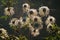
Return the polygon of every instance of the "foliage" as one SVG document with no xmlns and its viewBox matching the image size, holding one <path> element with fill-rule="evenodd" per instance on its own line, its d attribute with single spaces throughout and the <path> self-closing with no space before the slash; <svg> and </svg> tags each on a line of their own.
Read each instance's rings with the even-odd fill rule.
<svg viewBox="0 0 60 40">
<path fill-rule="evenodd" d="M 8 16 L 0 16 L 0 19 L 2 19 L 6 20 L 10 17 Z"/>
<path fill-rule="evenodd" d="M 13 35 L 9 35 L 9 37 L 5 39 L 0 38 L 2 40 L 29 40 L 25 37 L 27 36 L 20 35 L 19 37 Z"/>
<path fill-rule="evenodd" d="M 9 7 L 14 5 L 18 3 L 17 2 L 16 0 L 1 0 L 2 5 L 4 6 L 8 6 Z"/>
<path fill-rule="evenodd" d="M 28 40 L 25 36 L 21 35 L 19 36 L 19 40 Z"/>
<path fill-rule="evenodd" d="M 45 39 L 46 40 L 60 40 L 60 27 L 59 27 L 55 24 L 53 24 L 53 28 L 54 32 L 50 33 L 49 34 Z M 58 32 L 59 30 L 59 34 Z"/>
</svg>

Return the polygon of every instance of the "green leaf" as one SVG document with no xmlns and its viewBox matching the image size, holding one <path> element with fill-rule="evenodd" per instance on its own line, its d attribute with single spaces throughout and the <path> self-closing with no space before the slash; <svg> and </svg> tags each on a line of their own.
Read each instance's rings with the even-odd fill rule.
<svg viewBox="0 0 60 40">
<path fill-rule="evenodd" d="M 25 37 L 27 36 L 20 35 L 19 38 L 21 40 L 29 40 Z"/>
<path fill-rule="evenodd" d="M 10 17 L 8 16 L 0 16 L 0 19 L 2 19 L 6 20 Z"/>
</svg>

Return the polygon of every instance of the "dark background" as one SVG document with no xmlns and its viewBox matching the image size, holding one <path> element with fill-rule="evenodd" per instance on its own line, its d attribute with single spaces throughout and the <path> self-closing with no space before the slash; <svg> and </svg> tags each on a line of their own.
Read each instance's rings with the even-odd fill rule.
<svg viewBox="0 0 60 40">
<path fill-rule="evenodd" d="M 31 8 L 36 8 L 37 9 L 42 6 L 48 6 L 50 9 L 50 15 L 54 16 L 56 18 L 56 22 L 60 27 L 60 1 L 58 0 L 17 0 L 18 3 L 15 5 L 14 4 L 15 11 L 16 11 L 14 16 L 12 17 L 18 17 L 19 19 L 20 15 L 21 17 L 23 13 L 22 12 L 22 4 L 26 2 L 30 4 L 31 6 Z M 1 7 L 2 2 L 1 4 L 1 0 L 0 1 L 0 11 L 0 15 L 3 15 L 4 9 L 6 7 L 2 6 Z"/>
<path fill-rule="evenodd" d="M 16 12 L 15 12 L 15 15 L 13 16 L 13 19 L 15 17 L 19 18 L 21 16 L 24 14 L 22 13 L 22 4 L 26 2 L 29 3 L 31 5 L 31 8 L 35 8 L 38 9 L 39 7 L 41 7 L 41 6 L 47 6 L 52 10 L 50 10 L 50 15 L 54 16 L 56 18 L 56 23 L 60 27 L 60 1 L 59 0 L 17 0 L 18 1 L 18 4 L 14 5 L 14 7 Z M 2 24 L 1 27 L 3 27 L 8 30 L 9 34 L 14 34 L 14 31 L 12 31 L 13 30 L 8 27 L 9 25 L 7 25 L 9 21 L 5 21 L 3 19 L 0 19 L 0 24 Z M 26 33 L 25 32 L 22 32 L 22 33 L 25 33 L 25 35 L 27 34 L 28 36 L 27 36 L 30 40 L 42 40 L 41 37 L 38 36 L 38 37 L 36 37 L 34 38 L 34 37 L 32 37 L 30 34 L 27 34 L 27 32 Z M 2 3 L 0 2 L 0 16 L 3 16 L 4 14 L 3 13 L 4 13 L 4 8 L 5 8 L 5 6 L 1 6 Z M 1 1 L 1 0 L 0 0 Z M 15 34 L 16 34 L 16 33 Z M 17 34 L 18 34 L 18 33 Z"/>
</svg>

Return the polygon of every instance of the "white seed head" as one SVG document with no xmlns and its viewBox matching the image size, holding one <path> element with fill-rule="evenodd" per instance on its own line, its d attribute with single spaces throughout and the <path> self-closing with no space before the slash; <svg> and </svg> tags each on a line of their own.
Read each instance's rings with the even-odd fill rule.
<svg viewBox="0 0 60 40">
<path fill-rule="evenodd" d="M 49 32 L 53 30 L 50 30 L 54 27 L 53 26 L 50 22 L 47 26 L 47 31 L 49 31 Z"/>
<path fill-rule="evenodd" d="M 29 22 L 29 26 L 28 26 L 30 31 L 34 31 L 34 27 L 32 27 L 32 26 Z"/>
<path fill-rule="evenodd" d="M 4 39 L 9 37 L 7 32 L 8 31 L 3 28 L 0 28 L 1 33 L 0 36 L 0 37 Z"/>
<path fill-rule="evenodd" d="M 35 32 L 33 30 L 31 33 L 34 37 L 38 36 L 40 33 L 38 32 L 40 31 L 36 29 Z"/>
<path fill-rule="evenodd" d="M 34 22 L 43 23 L 41 17 L 38 16 L 34 16 L 30 19 Z"/>
<path fill-rule="evenodd" d="M 18 18 L 14 18 L 10 21 L 9 25 L 12 26 L 17 26 L 20 21 L 21 20 L 16 19 Z"/>
<path fill-rule="evenodd" d="M 49 23 L 54 24 L 56 20 L 53 16 L 48 16 L 48 17 L 45 22 L 47 26 Z"/>
<path fill-rule="evenodd" d="M 22 6 L 23 10 L 23 13 L 27 12 L 30 8 L 30 5 L 28 3 L 24 3 Z"/>
<path fill-rule="evenodd" d="M 24 26 L 29 24 L 30 20 L 31 19 L 27 17 L 27 18 L 20 17 L 20 19 L 21 27 L 25 27 Z"/>
<path fill-rule="evenodd" d="M 49 15 L 50 10 L 47 6 L 43 6 L 39 8 L 39 13 L 41 17 L 43 17 Z"/>
<path fill-rule="evenodd" d="M 42 26 L 37 27 L 39 28 L 33 28 L 35 27 L 31 25 L 31 22 L 29 25 L 29 30 L 31 31 L 31 35 L 33 35 L 35 37 L 39 35 L 40 34 L 39 31 L 40 30 L 44 27 Z"/>
<path fill-rule="evenodd" d="M 14 12 L 14 8 L 13 7 L 9 7 L 8 9 L 8 7 L 4 9 L 4 14 L 9 16 L 15 14 Z"/>
<path fill-rule="evenodd" d="M 56 33 L 60 34 L 60 30 Z"/>
<path fill-rule="evenodd" d="M 29 9 L 28 14 L 29 17 L 37 16 L 38 13 L 36 9 Z"/>
</svg>

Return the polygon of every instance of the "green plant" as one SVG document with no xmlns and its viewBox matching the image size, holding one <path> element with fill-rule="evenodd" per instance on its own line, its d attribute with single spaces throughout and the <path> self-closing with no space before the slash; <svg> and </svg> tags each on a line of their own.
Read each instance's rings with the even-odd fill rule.
<svg viewBox="0 0 60 40">
<path fill-rule="evenodd" d="M 1 0 L 2 5 L 4 6 L 8 6 L 9 7 L 14 5 L 18 3 L 17 2 L 16 0 Z"/>
</svg>

